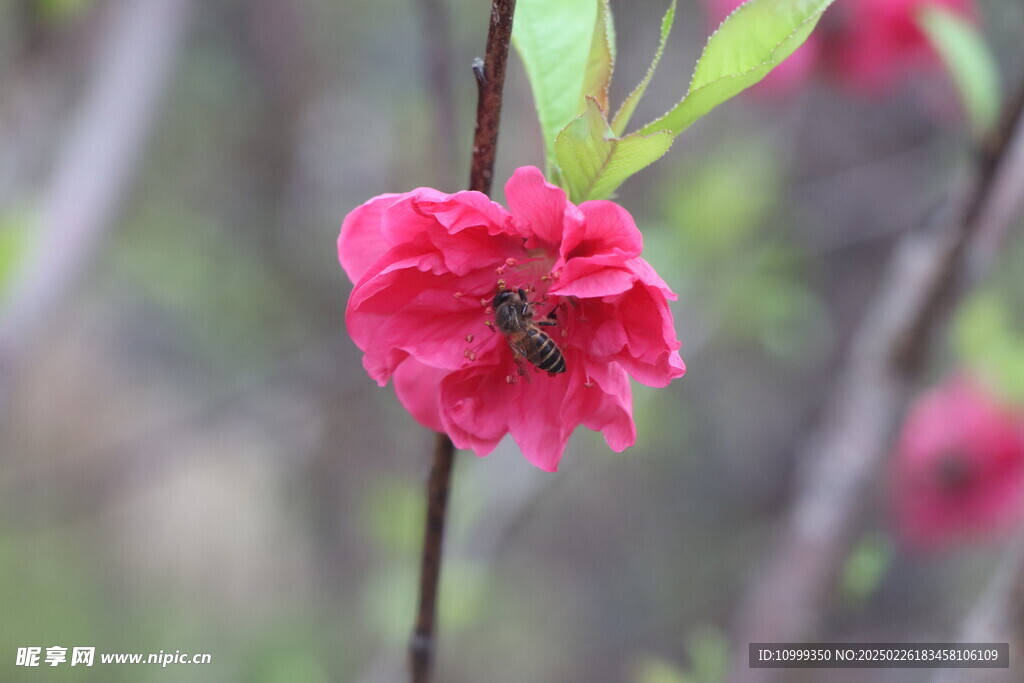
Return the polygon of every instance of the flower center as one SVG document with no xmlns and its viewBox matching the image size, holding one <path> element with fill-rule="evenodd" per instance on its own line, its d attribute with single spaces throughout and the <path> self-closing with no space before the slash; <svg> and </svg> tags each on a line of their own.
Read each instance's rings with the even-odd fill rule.
<svg viewBox="0 0 1024 683">
<path fill-rule="evenodd" d="M 561 297 L 547 294 L 550 284 L 561 275 L 551 271 L 555 258 L 548 249 L 539 248 L 523 251 L 515 257 L 509 257 L 495 269 L 494 289 L 479 300 L 483 309 L 482 324 L 488 328 L 490 333 L 504 335 L 507 343 L 497 344 L 500 353 L 507 354 L 510 369 L 504 380 L 511 385 L 516 384 L 536 367 L 542 370 L 559 366 L 552 358 L 561 358 L 561 348 L 568 333 L 568 307 Z M 516 312 L 495 310 L 495 296 L 504 290 L 515 294 L 505 305 L 517 306 Z M 465 340 L 470 347 L 466 349 L 465 356 L 471 363 L 491 336 L 481 337 L 480 344 L 472 345 L 475 335 L 469 335 Z M 548 339 L 556 345 L 554 351 L 548 343 Z M 528 305 L 526 312 L 521 310 L 523 303 Z"/>
</svg>

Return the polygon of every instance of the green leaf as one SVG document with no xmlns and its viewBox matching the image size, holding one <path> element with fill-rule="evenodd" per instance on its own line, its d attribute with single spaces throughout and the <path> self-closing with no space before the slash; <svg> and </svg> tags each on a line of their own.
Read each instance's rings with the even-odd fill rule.
<svg viewBox="0 0 1024 683">
<path fill-rule="evenodd" d="M 930 4 L 922 7 L 916 17 L 919 25 L 941 57 L 960 96 L 973 135 L 979 139 L 992 130 L 997 121 L 1000 105 L 999 75 L 995 60 L 984 39 L 971 21 L 945 7 Z"/>
<path fill-rule="evenodd" d="M 810 34 L 823 12 L 835 0 L 750 0 L 734 11 L 710 38 L 697 64 L 687 93 L 679 103 L 663 116 L 639 130 L 643 134 L 666 129 L 678 134 L 713 108 L 758 82 L 802 44 Z"/>
<path fill-rule="evenodd" d="M 660 39 L 652 62 L 644 77 L 638 85 L 624 100 L 612 120 L 611 127 L 615 135 L 622 135 L 626 128 L 632 115 L 649 84 L 664 52 L 665 45 L 673 23 L 676 6 L 676 0 L 672 1 L 662 20 Z"/>
<path fill-rule="evenodd" d="M 669 131 L 661 131 L 645 136 L 635 133 L 623 138 L 614 137 L 605 117 L 594 98 L 588 97 L 585 111 L 561 131 L 555 143 L 555 157 L 571 199 L 574 203 L 608 197 L 629 177 L 658 159 L 671 147 L 674 137 Z"/>
<path fill-rule="evenodd" d="M 546 149 L 549 171 L 554 158 L 554 146 L 557 135 L 581 110 L 583 88 L 598 14 L 598 0 L 518 0 L 516 8 L 512 37 L 513 43 L 523 62 L 533 93 Z"/>
<path fill-rule="evenodd" d="M 609 89 L 615 62 L 615 36 L 613 19 L 608 0 L 601 0 L 589 54 L 582 93 L 584 97 L 589 96 L 594 97 L 604 111 L 608 111 L 608 101 Z M 581 102 L 580 109 L 585 108 L 585 102 Z"/>
</svg>

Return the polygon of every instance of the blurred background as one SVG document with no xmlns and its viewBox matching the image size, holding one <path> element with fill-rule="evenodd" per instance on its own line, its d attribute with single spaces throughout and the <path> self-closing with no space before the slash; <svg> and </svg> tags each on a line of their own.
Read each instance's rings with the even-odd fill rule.
<svg viewBox="0 0 1024 683">
<path fill-rule="evenodd" d="M 434 439 L 365 375 L 343 323 L 349 283 L 337 263 L 335 241 L 343 215 L 374 195 L 426 185 L 453 192 L 467 183 L 476 92 L 470 61 L 483 53 L 489 3 L 458 0 L 5 0 L 0 6 L 0 295 L 0 641 L 0 679 L 12 681 L 399 681 L 415 604 L 425 476 Z M 508 440 L 486 459 L 458 454 L 443 577 L 438 680 L 669 683 L 722 680 L 735 611 L 794 495 L 795 460 L 899 238 L 929 221 L 971 164 L 973 144 L 954 90 L 940 66 L 925 59 L 900 83 L 868 92 L 822 67 L 789 84 L 768 84 L 725 105 L 681 136 L 666 158 L 625 185 L 618 198 L 645 233 L 645 255 L 680 296 L 673 308 L 688 373 L 665 390 L 635 386 L 638 444 L 619 455 L 585 429 L 575 434 L 557 475 L 535 470 Z M 1006 524 L 923 544 L 895 531 L 889 470 L 879 472 L 815 640 L 952 641 L 1007 545 Z M 990 273 L 973 288 L 937 341 L 922 391 L 965 369 L 991 381 L 1007 406 L 1024 397 L 1024 239 L 1009 234 Z M 662 65 L 634 121 L 650 121 L 678 100 L 713 23 L 714 8 L 682 1 Z M 494 194 L 516 166 L 543 163 L 543 148 L 523 67 L 510 58 Z M 614 2 L 619 50 L 611 101 L 620 102 L 647 70 L 665 1 Z M 17 647 L 95 646 L 98 652 L 211 652 L 210 666 L 15 667 Z M 1016 0 L 978 0 L 975 13 L 1009 92 L 1024 78 L 1024 7 Z M 803 671 L 800 681 L 924 681 L 928 671 Z M 843 28 L 826 14 L 821 39 Z"/>
</svg>

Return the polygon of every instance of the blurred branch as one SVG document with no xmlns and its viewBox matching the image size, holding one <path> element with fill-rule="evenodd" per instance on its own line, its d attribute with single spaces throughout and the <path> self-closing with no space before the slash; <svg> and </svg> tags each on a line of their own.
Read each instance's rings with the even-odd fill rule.
<svg viewBox="0 0 1024 683">
<path fill-rule="evenodd" d="M 1010 642 L 1011 657 L 1015 657 L 1024 643 L 1024 528 L 1022 528 L 1006 551 L 1002 560 L 973 608 L 964 621 L 957 642 Z M 1009 669 L 940 669 L 933 678 L 933 683 L 974 683 L 1019 680 L 1019 670 Z"/>
<path fill-rule="evenodd" d="M 110 14 L 110 23 L 100 40 L 106 49 L 102 52 L 54 176 L 44 198 L 44 212 L 33 250 L 21 263 L 0 316 L 0 412 L 9 396 L 11 385 L 24 353 L 34 345 L 65 295 L 75 288 L 102 240 L 114 223 L 117 211 L 125 196 L 158 111 L 158 104 L 169 83 L 173 65 L 186 25 L 192 0 L 132 0 Z"/>
<path fill-rule="evenodd" d="M 890 447 L 892 429 L 904 409 L 912 384 L 928 354 L 930 338 L 957 290 L 974 240 L 980 234 L 1005 234 L 1024 194 L 1024 127 L 1021 123 L 1024 91 L 1006 109 L 1002 125 L 982 151 L 973 181 L 952 202 L 952 210 L 944 213 L 945 222 L 926 235 L 911 235 L 900 242 L 878 299 L 856 333 L 838 384 L 826 404 L 819 426 L 812 433 L 800 455 L 795 501 L 768 562 L 759 565 L 751 589 L 739 607 L 732 677 L 734 681 L 772 680 L 776 674 L 768 669 L 749 669 L 746 660 L 748 642 L 795 642 L 807 637 L 814 627 L 845 554 L 872 481 Z"/>
<path fill-rule="evenodd" d="M 437 589 L 439 581 L 447 503 L 455 448 L 448 434 L 438 434 L 427 490 L 427 507 L 423 551 L 421 561 L 418 609 L 414 630 L 409 643 L 410 671 L 412 683 L 427 683 L 430 679 L 435 642 Z M 478 85 L 479 95 L 469 185 L 470 190 L 490 194 L 499 128 L 505 71 L 510 46 L 515 0 L 492 0 L 484 63 L 476 61 L 473 66 Z"/>
</svg>

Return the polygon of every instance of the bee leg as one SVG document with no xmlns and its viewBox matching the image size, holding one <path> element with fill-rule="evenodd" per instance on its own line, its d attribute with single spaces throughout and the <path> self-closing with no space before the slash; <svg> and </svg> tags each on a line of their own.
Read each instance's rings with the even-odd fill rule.
<svg viewBox="0 0 1024 683">
<path fill-rule="evenodd" d="M 554 309 L 547 315 L 545 320 L 535 322 L 539 326 L 557 326 L 557 319 L 556 310 L 558 309 Z"/>
<path fill-rule="evenodd" d="M 518 375 L 525 378 L 528 383 L 532 382 L 529 375 L 525 370 L 521 361 L 516 358 L 517 372 Z"/>
</svg>

